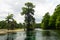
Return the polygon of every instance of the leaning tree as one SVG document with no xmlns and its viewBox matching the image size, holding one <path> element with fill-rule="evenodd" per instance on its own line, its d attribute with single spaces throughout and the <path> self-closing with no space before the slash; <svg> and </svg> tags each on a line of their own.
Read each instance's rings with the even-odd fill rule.
<svg viewBox="0 0 60 40">
<path fill-rule="evenodd" d="M 7 26 L 8 30 L 11 29 L 13 30 L 15 28 L 16 22 L 13 18 L 13 14 L 11 14 L 6 17 Z"/>
</svg>

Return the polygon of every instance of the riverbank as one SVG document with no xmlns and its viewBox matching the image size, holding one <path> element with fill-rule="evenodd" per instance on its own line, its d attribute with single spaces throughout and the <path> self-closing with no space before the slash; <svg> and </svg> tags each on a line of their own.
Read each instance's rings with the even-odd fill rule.
<svg viewBox="0 0 60 40">
<path fill-rule="evenodd" d="M 2 34 L 13 33 L 24 31 L 24 29 L 20 29 L 10 30 L 4 29 L 0 29 L 0 36 Z"/>
</svg>

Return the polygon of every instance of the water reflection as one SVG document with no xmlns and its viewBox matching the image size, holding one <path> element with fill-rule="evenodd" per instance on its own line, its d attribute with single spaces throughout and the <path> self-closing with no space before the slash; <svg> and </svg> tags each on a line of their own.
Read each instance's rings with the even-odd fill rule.
<svg viewBox="0 0 60 40">
<path fill-rule="evenodd" d="M 14 40 L 16 37 L 16 33 L 8 33 L 7 35 L 7 39 L 5 40 Z"/>
<path fill-rule="evenodd" d="M 43 30 L 38 30 L 40 31 L 36 30 L 38 31 L 26 31 L 28 32 L 23 31 L 23 32 L 11 33 L 4 35 L 0 35 L 0 40 L 60 40 L 60 30 L 53 30 L 49 31 L 45 30 L 47 31 Z"/>
<path fill-rule="evenodd" d="M 60 40 L 60 30 L 55 30 L 56 34 L 56 36 L 55 34 L 56 39 Z"/>
<path fill-rule="evenodd" d="M 26 32 L 26 36 L 25 40 L 35 40 L 35 31 L 28 31 Z"/>
<path fill-rule="evenodd" d="M 51 36 L 50 33 L 50 31 L 42 31 L 43 36 Z"/>
<path fill-rule="evenodd" d="M 42 31 L 43 40 L 51 40 L 50 35 L 51 37 L 50 32 L 50 31 Z"/>
<path fill-rule="evenodd" d="M 49 30 L 51 31 L 42 31 L 43 40 L 60 40 L 60 34 L 59 33 L 60 31 L 52 30 L 54 31 Z"/>
</svg>

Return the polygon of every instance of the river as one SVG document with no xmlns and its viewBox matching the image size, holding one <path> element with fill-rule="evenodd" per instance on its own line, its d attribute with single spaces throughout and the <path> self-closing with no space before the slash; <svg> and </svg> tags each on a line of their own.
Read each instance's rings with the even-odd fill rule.
<svg viewBox="0 0 60 40">
<path fill-rule="evenodd" d="M 3 35 L 0 35 L 0 40 L 26 40 L 26 38 L 30 38 L 29 37 L 31 38 L 28 40 L 32 39 L 30 40 L 60 40 L 60 34 L 54 31 L 50 30 L 48 30 L 36 29 L 34 32 L 33 36 L 31 36 L 27 37 L 25 32 L 24 31 L 15 33 L 11 33 Z"/>
</svg>

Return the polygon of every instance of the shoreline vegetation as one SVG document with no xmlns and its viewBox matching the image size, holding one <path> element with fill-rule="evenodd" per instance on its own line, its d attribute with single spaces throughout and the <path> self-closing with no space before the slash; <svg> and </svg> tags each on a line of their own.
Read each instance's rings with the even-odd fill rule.
<svg viewBox="0 0 60 40">
<path fill-rule="evenodd" d="M 0 29 L 0 35 L 10 33 L 14 33 L 24 31 L 24 29 L 18 29 L 10 30 L 4 29 Z"/>
</svg>

